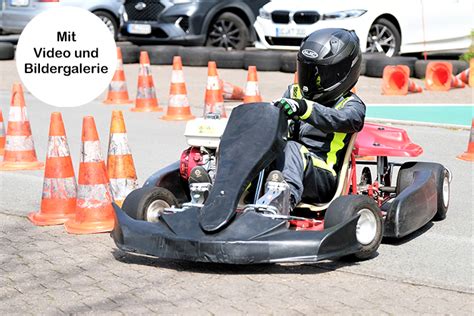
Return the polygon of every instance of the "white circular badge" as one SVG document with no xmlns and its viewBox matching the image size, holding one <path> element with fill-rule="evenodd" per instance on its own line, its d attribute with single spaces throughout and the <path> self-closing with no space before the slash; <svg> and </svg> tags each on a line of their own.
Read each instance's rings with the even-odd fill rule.
<svg viewBox="0 0 474 316">
<path fill-rule="evenodd" d="M 60 107 L 71 107 L 78 106 L 88 103 L 96 98 L 106 89 L 114 74 L 117 63 L 117 54 L 115 41 L 107 26 L 94 14 L 84 9 L 73 7 L 58 7 L 41 13 L 29 22 L 21 34 L 16 51 L 16 58 L 17 70 L 24 85 L 35 97 L 48 104 Z"/>
</svg>

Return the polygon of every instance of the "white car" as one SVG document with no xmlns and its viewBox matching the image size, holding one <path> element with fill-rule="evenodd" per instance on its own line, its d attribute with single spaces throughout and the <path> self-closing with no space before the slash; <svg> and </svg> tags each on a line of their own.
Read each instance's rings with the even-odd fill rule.
<svg viewBox="0 0 474 316">
<path fill-rule="evenodd" d="M 305 36 L 318 29 L 335 27 L 355 30 L 360 40 L 361 47 L 363 52 L 383 52 L 389 56 L 404 53 L 462 50 L 467 49 L 471 44 L 471 32 L 474 28 L 474 0 L 400 0 L 396 1 L 350 0 L 321 1 L 311 0 L 274 0 L 262 7 L 254 25 L 258 38 L 255 44 L 257 48 L 286 50 L 291 49 L 297 49 Z"/>
</svg>

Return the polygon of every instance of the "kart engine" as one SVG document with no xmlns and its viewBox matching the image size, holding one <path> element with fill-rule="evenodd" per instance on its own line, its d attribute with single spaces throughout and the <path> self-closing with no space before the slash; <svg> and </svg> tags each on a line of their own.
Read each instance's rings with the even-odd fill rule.
<svg viewBox="0 0 474 316">
<path fill-rule="evenodd" d="M 202 146 L 200 147 L 190 147 L 182 152 L 180 163 L 180 174 L 183 179 L 187 181 L 189 179 L 190 175 L 192 169 L 197 166 L 201 166 L 205 168 L 212 180 L 214 180 L 216 169 L 216 149 L 207 148 Z"/>
</svg>

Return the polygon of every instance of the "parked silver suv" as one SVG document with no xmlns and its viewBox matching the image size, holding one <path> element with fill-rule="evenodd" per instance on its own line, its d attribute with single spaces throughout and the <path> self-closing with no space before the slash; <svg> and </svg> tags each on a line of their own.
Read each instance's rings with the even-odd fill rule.
<svg viewBox="0 0 474 316">
<path fill-rule="evenodd" d="M 48 9 L 58 6 L 71 6 L 80 7 L 90 11 L 97 15 L 109 28 L 116 38 L 120 24 L 120 17 L 123 12 L 123 0 L 89 0 L 85 1 L 79 0 L 0 0 L 0 31 L 7 34 L 14 34 L 21 33 L 23 29 L 30 20 L 38 14 Z"/>
</svg>

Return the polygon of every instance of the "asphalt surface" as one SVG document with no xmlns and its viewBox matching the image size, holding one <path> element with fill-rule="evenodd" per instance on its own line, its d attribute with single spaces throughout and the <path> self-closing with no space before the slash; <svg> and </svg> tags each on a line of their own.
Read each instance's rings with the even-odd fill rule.
<svg viewBox="0 0 474 316">
<path fill-rule="evenodd" d="M 446 221 L 430 223 L 420 231 L 400 241 L 384 240 L 375 259 L 358 263 L 328 261 L 316 264 L 231 267 L 227 266 L 194 264 L 133 256 L 117 250 L 108 235 L 74 236 L 66 234 L 62 227 L 37 228 L 24 217 L 39 207 L 43 176 L 41 171 L 0 172 L 0 304 L 1 314 L 109 312 L 115 313 L 214 314 L 307 314 L 312 313 L 411 314 L 416 313 L 473 314 L 473 165 L 456 159 L 456 155 L 466 150 L 470 131 L 432 127 L 403 125 L 413 141 L 424 147 L 424 153 L 416 160 L 441 162 L 452 171 L 451 201 Z M 106 152 L 111 109 L 123 109 L 130 143 L 141 184 L 154 171 L 178 159 L 186 144 L 183 135 L 185 123 L 161 121 L 157 113 L 131 113 L 128 106 L 103 106 L 99 100 L 78 108 L 59 109 L 43 104 L 27 93 L 26 100 L 38 157 L 44 162 L 50 113 L 58 110 L 62 111 L 76 173 L 79 160 L 82 115 L 94 115 L 100 136 L 102 153 Z M 387 98 L 379 95 L 380 80 L 363 78 L 357 88 L 361 97 L 369 103 L 399 103 L 472 103 L 472 89 L 457 90 L 446 93 L 425 93 L 423 98 L 413 95 L 402 98 Z M 205 83 L 206 68 L 184 68 L 193 113 L 200 116 Z M 277 98 L 292 80 L 291 74 L 260 72 L 260 88 L 266 101 Z M 12 62 L 0 62 L 0 106 L 7 121 L 11 82 L 18 79 Z M 160 103 L 166 105 L 170 67 L 153 67 Z M 244 86 L 245 72 L 241 70 L 220 70 L 222 78 Z M 136 81 L 136 65 L 126 66 L 130 94 L 134 97 Z M 228 110 L 237 103 L 228 103 Z"/>
</svg>

